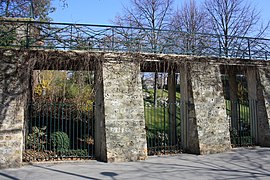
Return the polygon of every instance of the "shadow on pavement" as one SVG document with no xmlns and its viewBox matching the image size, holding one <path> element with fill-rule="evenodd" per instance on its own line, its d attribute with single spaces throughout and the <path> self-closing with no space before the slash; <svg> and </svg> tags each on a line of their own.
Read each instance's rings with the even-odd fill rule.
<svg viewBox="0 0 270 180">
<path fill-rule="evenodd" d="M 115 180 L 117 179 L 113 178 L 119 174 L 112 172 L 102 172 L 99 174 L 110 177 L 114 180 Z"/>
<path fill-rule="evenodd" d="M 50 171 L 54 171 L 54 172 L 66 174 L 72 176 L 74 176 L 85 179 L 98 180 L 102 180 L 100 179 L 95 178 L 87 176 L 86 176 L 79 174 L 74 173 L 61 170 L 54 169 L 47 167 L 36 165 L 31 165 L 34 167 L 45 169 Z"/>
<path fill-rule="evenodd" d="M 168 173 L 177 174 L 178 171 L 187 177 L 202 177 L 204 176 L 213 179 L 258 179 L 263 178 L 270 179 L 270 155 L 265 155 L 270 149 L 262 150 L 264 149 L 255 150 L 249 149 L 247 154 L 247 150 L 238 150 L 232 153 L 225 156 L 220 156 L 217 154 L 202 156 L 190 156 L 188 159 L 183 156 L 175 157 L 175 162 L 179 159 L 183 164 L 176 163 L 166 163 L 166 156 L 162 162 L 148 162 L 143 165 L 138 171 L 143 171 L 143 174 L 164 173 Z M 170 167 L 169 171 L 165 166 Z"/>
<path fill-rule="evenodd" d="M 0 178 L 1 180 L 1 176 L 12 180 L 20 180 L 18 178 L 11 176 L 7 174 L 3 173 L 0 172 Z"/>
</svg>

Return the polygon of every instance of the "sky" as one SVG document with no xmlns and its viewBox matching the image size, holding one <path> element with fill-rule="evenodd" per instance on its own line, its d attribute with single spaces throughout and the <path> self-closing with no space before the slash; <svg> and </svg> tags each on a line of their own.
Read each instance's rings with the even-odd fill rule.
<svg viewBox="0 0 270 180">
<path fill-rule="evenodd" d="M 54 4 L 57 8 L 56 12 L 51 15 L 54 22 L 66 22 L 75 23 L 98 24 L 103 24 L 108 25 L 112 24 L 111 20 L 112 21 L 116 15 L 120 15 L 123 10 L 123 5 L 128 6 L 129 0 L 67 0 L 68 4 L 68 7 L 64 9 L 60 7 L 60 3 L 58 1 L 54 0 Z M 261 14 L 262 19 L 266 22 L 270 20 L 270 0 L 249 0 L 257 9 Z M 184 0 L 175 0 L 175 7 L 180 7 Z M 199 3 L 204 0 L 197 0 L 198 4 Z"/>
</svg>

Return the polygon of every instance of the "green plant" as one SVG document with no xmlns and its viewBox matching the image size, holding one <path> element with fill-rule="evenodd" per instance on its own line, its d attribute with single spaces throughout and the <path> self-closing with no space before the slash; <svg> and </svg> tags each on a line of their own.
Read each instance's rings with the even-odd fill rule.
<svg viewBox="0 0 270 180">
<path fill-rule="evenodd" d="M 32 133 L 27 136 L 27 139 L 26 144 L 27 148 L 40 151 L 43 151 L 45 148 L 44 144 L 46 144 L 45 135 L 46 126 L 42 128 L 39 128 L 35 126 L 33 126 L 32 129 Z"/>
<path fill-rule="evenodd" d="M 153 129 L 148 129 L 146 132 L 149 147 L 150 146 L 162 146 L 167 145 L 168 141 L 169 143 L 168 134 L 161 130 Z"/>
<path fill-rule="evenodd" d="M 231 128 L 233 129 L 230 129 L 230 133 L 231 143 L 234 145 L 238 144 L 238 139 L 239 135 L 238 137 L 238 132 L 235 128 Z"/>
<path fill-rule="evenodd" d="M 14 44 L 14 42 L 16 39 L 16 32 L 15 30 L 8 27 L 0 26 L 0 46 L 12 46 L 10 45 Z"/>
<path fill-rule="evenodd" d="M 59 131 L 52 133 L 50 138 L 51 144 L 53 150 L 58 152 L 61 151 L 65 151 L 65 150 L 69 149 L 70 143 L 70 141 L 68 135 L 64 132 Z"/>
</svg>

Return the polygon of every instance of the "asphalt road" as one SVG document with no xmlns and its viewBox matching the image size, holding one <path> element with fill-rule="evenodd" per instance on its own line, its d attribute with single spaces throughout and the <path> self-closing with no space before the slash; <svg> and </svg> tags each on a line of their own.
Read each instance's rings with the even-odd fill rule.
<svg viewBox="0 0 270 180">
<path fill-rule="evenodd" d="M 104 163 L 95 161 L 79 162 L 73 163 L 43 164 L 27 165 L 21 168 L 15 169 L 8 169 L 0 170 L 0 179 L 3 180 L 55 180 L 72 180 L 83 179 L 106 180 L 119 180 L 125 179 L 130 180 L 153 179 L 158 180 L 189 179 L 246 179 L 264 179 L 270 180 L 270 148 L 265 148 L 255 147 L 253 148 L 243 148 L 235 149 L 230 152 L 225 153 L 200 156 L 188 154 L 183 154 L 172 156 L 161 156 L 149 157 L 147 160 L 138 162 L 116 163 Z"/>
</svg>

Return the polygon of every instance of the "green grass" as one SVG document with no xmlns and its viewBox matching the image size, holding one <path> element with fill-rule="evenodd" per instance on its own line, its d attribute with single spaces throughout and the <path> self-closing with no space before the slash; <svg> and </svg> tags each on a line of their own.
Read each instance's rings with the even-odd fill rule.
<svg viewBox="0 0 270 180">
<path fill-rule="evenodd" d="M 156 107 L 156 108 L 153 106 L 145 106 L 145 116 L 146 124 L 148 129 L 152 129 L 163 130 L 167 127 L 168 127 L 168 120 L 167 120 L 169 116 L 168 109 L 163 107 Z"/>
<path fill-rule="evenodd" d="M 240 118 L 240 120 L 247 121 L 249 121 L 250 115 L 250 110 L 249 106 L 245 103 L 233 102 L 234 103 L 236 103 L 237 109 L 237 111 L 240 111 L 240 114 L 238 115 Z M 226 100 L 226 110 L 227 114 L 231 114 L 231 104 L 232 102 L 230 100 Z"/>
<path fill-rule="evenodd" d="M 149 105 L 145 105 L 145 115 L 147 138 L 147 142 L 148 148 L 154 148 L 154 151 L 159 151 L 159 149 L 155 149 L 171 145 L 169 144 L 173 142 L 171 140 L 172 134 L 172 127 L 170 123 L 173 119 L 169 112 L 169 105 L 166 105 L 158 104 L 155 108 L 153 104 Z M 179 135 L 181 130 L 180 121 L 180 108 L 178 105 L 176 112 L 176 132 L 179 137 Z"/>
<path fill-rule="evenodd" d="M 162 89 L 158 89 L 157 92 L 157 104 L 155 108 L 154 103 L 154 89 L 150 89 L 148 90 L 144 89 L 144 93 L 148 94 L 147 98 L 145 100 L 145 109 L 144 114 L 145 112 L 145 118 L 147 129 L 151 131 L 153 131 L 151 130 L 163 132 L 165 131 L 169 131 L 170 121 L 173 117 L 171 116 L 169 112 L 170 108 L 172 108 L 172 104 L 164 104 L 164 101 L 168 100 L 168 90 Z M 180 124 L 180 106 L 176 107 L 176 118 L 177 124 Z M 179 102 L 180 100 L 180 93 L 176 91 L 176 101 Z M 163 103 L 161 101 L 162 99 Z"/>
<path fill-rule="evenodd" d="M 157 99 L 167 99 L 168 97 L 168 90 L 162 89 L 158 89 L 157 92 Z M 148 90 L 144 89 L 144 92 L 148 94 L 149 98 L 145 99 L 145 101 L 152 103 L 154 103 L 154 89 L 150 89 Z M 179 92 L 176 92 L 176 101 L 180 101 L 180 97 L 181 97 Z"/>
<path fill-rule="evenodd" d="M 145 100 L 145 111 L 144 109 L 147 132 L 147 139 L 149 147 L 155 147 L 164 144 L 168 143 L 170 139 L 170 133 L 172 132 L 170 126 L 170 122 L 172 118 L 169 113 L 170 105 L 165 103 L 168 99 L 168 91 L 159 89 L 157 91 L 157 104 L 155 108 L 154 103 L 154 88 L 149 90 L 144 90 L 144 93 L 147 93 L 148 96 Z M 248 125 L 250 122 L 250 108 L 248 102 L 234 102 L 226 99 L 226 111 L 229 116 L 231 113 L 232 103 L 236 103 L 237 111 L 237 116 L 239 119 L 239 123 Z M 252 144 L 252 139 L 249 132 L 241 132 L 241 136 L 237 130 L 235 135 L 231 133 L 231 141 L 234 146 L 244 145 L 248 145 Z M 181 130 L 180 122 L 181 124 L 180 115 L 180 104 L 176 108 L 176 130 L 178 135 L 180 134 Z M 178 91 L 176 94 L 176 102 L 180 102 L 181 95 Z"/>
<path fill-rule="evenodd" d="M 164 105 L 158 104 L 157 107 L 154 107 L 154 105 L 148 106 L 150 105 L 145 105 L 145 111 L 144 109 L 146 124 L 148 129 L 154 129 L 158 131 L 166 131 L 169 129 L 170 121 L 173 118 L 171 114 L 170 116 L 169 109 L 173 107 L 170 105 Z M 176 123 L 179 124 L 180 122 L 180 107 L 178 106 L 176 106 Z"/>
</svg>

